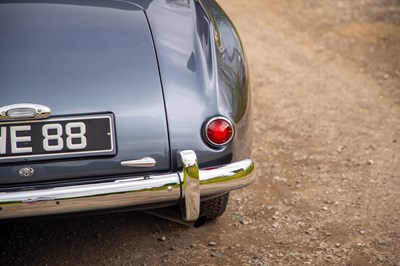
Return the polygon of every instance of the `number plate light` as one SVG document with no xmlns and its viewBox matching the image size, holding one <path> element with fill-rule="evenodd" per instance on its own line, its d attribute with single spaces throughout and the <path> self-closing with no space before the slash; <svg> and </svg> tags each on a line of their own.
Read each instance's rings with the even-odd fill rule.
<svg viewBox="0 0 400 266">
<path fill-rule="evenodd" d="M 11 119 L 26 118 L 31 118 L 35 116 L 36 112 L 36 110 L 32 108 L 14 108 L 16 109 L 9 110 L 7 113 L 7 114 Z"/>
</svg>

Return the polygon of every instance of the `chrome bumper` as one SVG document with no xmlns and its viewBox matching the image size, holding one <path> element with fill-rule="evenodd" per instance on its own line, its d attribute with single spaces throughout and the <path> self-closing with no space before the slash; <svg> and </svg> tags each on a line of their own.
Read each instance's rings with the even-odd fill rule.
<svg viewBox="0 0 400 266">
<path fill-rule="evenodd" d="M 199 170 L 196 155 L 192 150 L 179 152 L 183 166 L 182 171 L 177 173 L 130 178 L 93 184 L 64 186 L 47 189 L 34 189 L 26 191 L 6 192 L 0 192 L 0 219 L 67 213 L 124 207 L 166 202 L 181 200 L 182 212 L 182 218 L 187 221 L 194 221 L 199 217 L 200 207 L 200 197 L 226 192 L 244 187 L 250 184 L 254 178 L 253 174 L 254 166 L 253 162 L 249 159 L 244 160 L 216 168 Z"/>
</svg>

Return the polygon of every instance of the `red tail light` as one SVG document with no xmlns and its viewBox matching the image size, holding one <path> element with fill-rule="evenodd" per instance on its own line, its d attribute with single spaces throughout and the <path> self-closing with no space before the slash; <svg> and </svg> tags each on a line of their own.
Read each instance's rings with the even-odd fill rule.
<svg viewBox="0 0 400 266">
<path fill-rule="evenodd" d="M 223 117 L 217 117 L 210 119 L 210 121 L 206 124 L 205 129 L 205 134 L 207 141 L 211 144 L 215 146 L 219 146 L 224 145 L 230 142 L 232 139 L 234 135 L 234 129 L 232 123 L 227 119 Z"/>
</svg>

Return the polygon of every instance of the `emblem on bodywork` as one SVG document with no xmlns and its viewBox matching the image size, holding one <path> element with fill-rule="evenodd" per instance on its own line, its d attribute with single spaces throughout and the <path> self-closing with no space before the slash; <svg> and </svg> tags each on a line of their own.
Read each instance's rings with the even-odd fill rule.
<svg viewBox="0 0 400 266">
<path fill-rule="evenodd" d="M 29 177 L 33 176 L 34 172 L 34 169 L 29 167 L 23 167 L 25 168 L 21 168 L 19 171 L 19 175 L 22 177 Z"/>
<path fill-rule="evenodd" d="M 28 103 L 21 103 L 19 104 L 14 104 L 0 107 L 0 121 L 9 120 L 15 120 L 36 119 L 44 119 L 50 117 L 51 111 L 49 107 L 43 105 Z"/>
</svg>

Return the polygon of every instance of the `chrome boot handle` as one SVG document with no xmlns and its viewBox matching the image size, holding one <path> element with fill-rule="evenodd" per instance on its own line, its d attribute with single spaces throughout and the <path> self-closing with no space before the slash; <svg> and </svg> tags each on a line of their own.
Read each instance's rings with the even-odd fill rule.
<svg viewBox="0 0 400 266">
<path fill-rule="evenodd" d="M 44 119 L 50 117 L 51 111 L 49 107 L 43 105 L 27 103 L 21 103 L 19 104 L 14 104 L 0 107 L 0 121 L 13 120 L 36 119 Z"/>
</svg>

